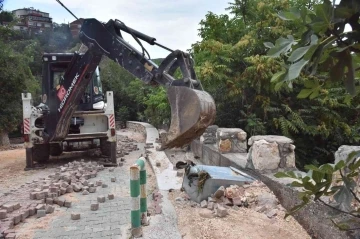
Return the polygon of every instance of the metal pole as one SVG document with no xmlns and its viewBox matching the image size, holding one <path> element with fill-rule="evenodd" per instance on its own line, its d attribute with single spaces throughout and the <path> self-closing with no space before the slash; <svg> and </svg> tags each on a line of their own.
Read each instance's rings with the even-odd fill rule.
<svg viewBox="0 0 360 239">
<path fill-rule="evenodd" d="M 136 160 L 135 164 L 130 167 L 130 184 L 131 206 L 131 225 L 134 236 L 138 236 L 142 235 L 141 224 L 141 219 L 145 212 L 145 217 L 147 211 L 146 192 L 146 177 L 145 160 L 143 157 Z"/>
</svg>

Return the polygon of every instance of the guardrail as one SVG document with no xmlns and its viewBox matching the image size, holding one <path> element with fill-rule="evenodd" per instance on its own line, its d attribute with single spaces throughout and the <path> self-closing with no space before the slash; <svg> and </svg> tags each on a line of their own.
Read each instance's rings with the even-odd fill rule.
<svg viewBox="0 0 360 239">
<path fill-rule="evenodd" d="M 146 184 L 146 178 L 147 176 L 145 166 L 145 158 L 141 156 L 135 163 L 135 164 L 130 167 L 130 185 L 131 207 L 131 227 L 133 236 L 142 236 L 142 227 L 141 229 L 142 222 L 147 222 L 147 207 Z"/>
</svg>

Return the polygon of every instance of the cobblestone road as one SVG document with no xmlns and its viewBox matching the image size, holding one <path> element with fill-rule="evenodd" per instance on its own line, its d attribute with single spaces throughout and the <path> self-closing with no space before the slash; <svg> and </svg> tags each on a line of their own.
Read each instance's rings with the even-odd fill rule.
<svg viewBox="0 0 360 239">
<path fill-rule="evenodd" d="M 108 168 L 98 173 L 97 177 L 89 181 L 94 183 L 99 180 L 108 185 L 107 189 L 98 185 L 96 192 L 88 195 L 83 195 L 80 193 L 72 193 L 72 207 L 67 209 L 63 208 L 59 208 L 63 213 L 51 221 L 47 229 L 37 229 L 34 235 L 34 239 L 44 239 L 89 238 L 100 238 L 104 239 L 113 238 L 129 238 L 130 218 L 129 170 L 129 166 L 143 153 L 144 143 L 136 143 L 140 150 L 132 152 L 124 157 L 126 159 L 123 166 L 114 168 L 114 172 L 110 172 Z M 91 203 L 97 202 L 97 196 L 106 196 L 106 203 L 99 203 L 99 210 L 95 211 L 90 210 Z M 71 220 L 71 213 L 81 213 L 81 220 Z M 107 195 L 110 193 L 116 197 L 112 200 L 108 200 Z M 116 177 L 116 182 L 111 182 L 111 177 Z"/>
</svg>

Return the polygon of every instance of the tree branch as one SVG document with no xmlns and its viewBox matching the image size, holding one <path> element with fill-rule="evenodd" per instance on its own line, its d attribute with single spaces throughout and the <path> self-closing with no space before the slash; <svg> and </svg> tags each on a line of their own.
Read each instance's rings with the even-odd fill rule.
<svg viewBox="0 0 360 239">
<path fill-rule="evenodd" d="M 357 218 L 360 218 L 360 215 L 355 214 L 348 212 L 342 210 L 332 206 L 326 203 L 321 199 L 319 198 L 320 199 L 316 199 L 319 201 L 324 204 L 324 205 L 337 211 L 342 213 L 350 215 Z"/>
<path fill-rule="evenodd" d="M 353 191 L 352 189 L 348 188 L 351 193 L 357 202 L 358 201 L 360 204 L 360 200 Z M 342 170 L 339 170 L 341 177 L 344 178 L 344 176 L 342 172 Z M 355 159 L 356 161 L 356 158 Z"/>
</svg>

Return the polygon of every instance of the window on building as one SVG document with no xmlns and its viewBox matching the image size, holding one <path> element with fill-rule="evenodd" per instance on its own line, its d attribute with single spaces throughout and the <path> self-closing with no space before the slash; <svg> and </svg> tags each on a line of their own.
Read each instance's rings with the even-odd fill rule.
<svg viewBox="0 0 360 239">
<path fill-rule="evenodd" d="M 46 29 L 47 28 L 51 27 L 51 25 L 49 24 L 45 24 Z"/>
<path fill-rule="evenodd" d="M 42 25 L 42 23 L 37 23 L 37 26 L 41 27 Z"/>
</svg>

